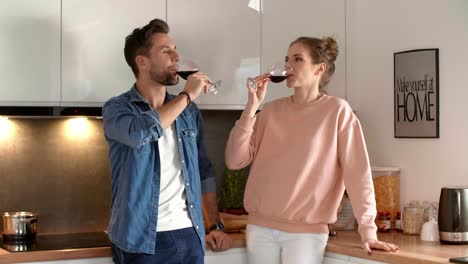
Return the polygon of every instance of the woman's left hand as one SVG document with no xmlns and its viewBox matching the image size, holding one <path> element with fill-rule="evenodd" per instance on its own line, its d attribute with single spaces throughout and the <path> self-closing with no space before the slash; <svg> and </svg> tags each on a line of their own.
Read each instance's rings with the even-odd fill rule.
<svg viewBox="0 0 468 264">
<path fill-rule="evenodd" d="M 370 239 L 363 242 L 363 248 L 370 256 L 372 253 L 371 249 L 376 249 L 383 250 L 389 252 L 396 252 L 400 249 L 399 248 L 398 246 L 394 244 L 388 243 L 382 241 Z"/>
</svg>

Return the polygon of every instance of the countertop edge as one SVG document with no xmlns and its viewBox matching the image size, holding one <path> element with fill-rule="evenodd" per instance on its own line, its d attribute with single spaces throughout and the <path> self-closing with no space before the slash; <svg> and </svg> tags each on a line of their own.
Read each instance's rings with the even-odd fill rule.
<svg viewBox="0 0 468 264">
<path fill-rule="evenodd" d="M 355 244 L 339 243 L 331 243 L 327 244 L 326 252 L 338 254 L 351 256 L 352 257 L 387 263 L 410 264 L 434 264 L 449 263 L 446 258 L 441 258 L 429 256 L 422 258 L 420 254 L 415 254 L 401 251 L 396 253 L 392 253 L 378 250 L 373 250 L 372 255 L 368 255 L 363 249 L 362 247 Z"/>
<path fill-rule="evenodd" d="M 441 245 L 437 242 L 428 243 L 420 241 L 418 237 L 411 236 L 395 233 L 378 236 L 384 241 L 394 243 L 400 245 L 400 251 L 395 253 L 373 250 L 372 255 L 367 255 L 361 246 L 360 239 L 358 233 L 354 231 L 344 231 L 339 233 L 337 237 L 330 238 L 326 248 L 326 252 L 344 255 L 352 257 L 388 263 L 409 264 L 446 264 L 450 263 L 448 257 L 460 257 L 463 255 L 468 255 L 468 246 L 451 246 Z M 88 248 L 61 250 L 39 251 L 11 253 L 0 248 L 0 264 L 39 261 L 46 261 L 91 258 L 111 257 L 110 247 L 97 247 L 95 248 Z M 232 248 L 246 248 L 245 234 L 241 233 L 230 233 L 233 240 Z M 225 254 L 228 251 L 220 252 L 209 251 L 207 255 Z M 234 253 L 239 252 L 237 249 Z"/>
<path fill-rule="evenodd" d="M 0 249 L 0 264 L 13 263 L 23 262 L 44 261 L 64 260 L 75 259 L 93 258 L 106 257 L 111 257 L 111 252 L 110 247 L 97 247 L 93 248 L 85 248 L 75 249 L 59 250 L 41 251 L 23 252 L 11 253 L 6 250 Z"/>
<path fill-rule="evenodd" d="M 91 248 L 70 249 L 62 250 L 35 251 L 27 252 L 20 252 L 12 253 L 0 248 L 0 264 L 5 264 L 23 262 L 48 261 L 60 260 L 79 259 L 92 258 L 111 257 L 111 252 L 110 247 L 95 247 Z M 232 248 L 246 248 L 245 234 L 231 234 L 233 241 Z M 209 254 L 217 253 L 212 251 L 213 252 Z"/>
</svg>

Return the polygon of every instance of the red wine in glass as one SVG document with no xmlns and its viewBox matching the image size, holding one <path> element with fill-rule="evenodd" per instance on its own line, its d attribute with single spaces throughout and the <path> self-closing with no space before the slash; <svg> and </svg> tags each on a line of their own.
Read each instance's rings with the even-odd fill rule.
<svg viewBox="0 0 468 264">
<path fill-rule="evenodd" d="M 279 83 L 283 81 L 289 77 L 286 75 L 270 75 L 269 78 L 273 83 Z"/>
<path fill-rule="evenodd" d="M 287 67 L 284 62 L 279 62 L 274 64 L 269 67 L 268 76 L 271 82 L 275 83 L 279 83 L 283 81 L 288 78 L 288 75 L 291 69 L 288 65 Z M 255 80 L 255 78 L 249 78 L 248 77 L 247 82 L 250 86 L 256 90 L 257 88 L 257 84 Z"/>
<path fill-rule="evenodd" d="M 197 65 L 192 61 L 188 59 L 182 58 L 181 57 L 177 63 L 178 68 L 177 73 L 178 75 L 185 80 L 187 80 L 188 76 L 195 73 L 199 71 L 199 69 Z M 218 81 L 210 83 L 208 87 L 208 91 L 212 94 L 214 95 L 218 93 L 218 89 L 222 83 L 222 82 L 223 81 L 219 80 Z"/>
<path fill-rule="evenodd" d="M 194 73 L 198 72 L 198 70 L 183 70 L 181 71 L 177 71 L 177 74 L 182 78 L 185 80 L 187 80 L 188 76 Z"/>
</svg>

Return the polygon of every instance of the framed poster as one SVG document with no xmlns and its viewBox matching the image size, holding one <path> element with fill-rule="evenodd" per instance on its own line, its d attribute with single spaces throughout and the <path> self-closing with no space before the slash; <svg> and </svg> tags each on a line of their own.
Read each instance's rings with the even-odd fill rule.
<svg viewBox="0 0 468 264">
<path fill-rule="evenodd" d="M 438 49 L 418 49 L 394 53 L 394 138 L 439 138 L 439 84 Z"/>
</svg>

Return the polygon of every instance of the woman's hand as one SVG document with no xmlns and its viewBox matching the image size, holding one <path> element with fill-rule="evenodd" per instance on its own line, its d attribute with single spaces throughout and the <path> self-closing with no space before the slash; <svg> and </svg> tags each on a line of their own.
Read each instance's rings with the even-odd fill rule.
<svg viewBox="0 0 468 264">
<path fill-rule="evenodd" d="M 249 91 L 248 100 L 244 113 L 252 117 L 253 117 L 263 101 L 265 97 L 267 88 L 267 85 L 269 81 L 269 77 L 268 74 L 264 74 L 259 76 L 258 75 L 255 79 L 256 84 L 257 82 L 257 87 L 256 91 L 249 83 L 247 83 L 247 87 Z"/>
<path fill-rule="evenodd" d="M 363 242 L 363 248 L 370 256 L 372 253 L 371 249 L 376 249 L 383 250 L 389 252 L 396 252 L 400 249 L 399 248 L 398 246 L 394 244 L 388 243 L 382 241 L 370 239 Z"/>
</svg>

